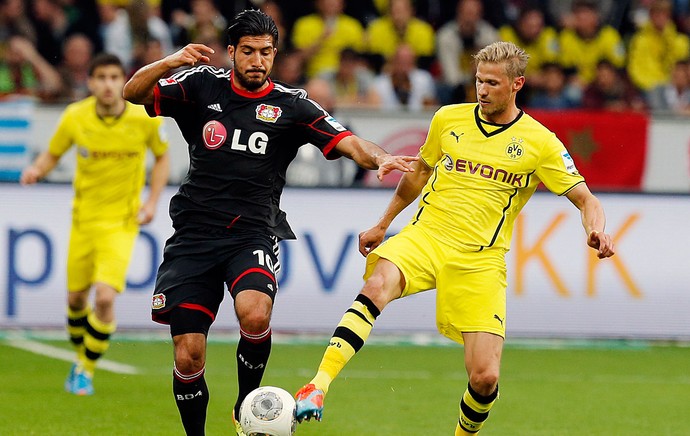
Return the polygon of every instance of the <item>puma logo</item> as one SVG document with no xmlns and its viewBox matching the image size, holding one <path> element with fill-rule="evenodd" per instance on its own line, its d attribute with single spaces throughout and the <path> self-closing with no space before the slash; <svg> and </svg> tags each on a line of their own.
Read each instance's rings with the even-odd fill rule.
<svg viewBox="0 0 690 436">
<path fill-rule="evenodd" d="M 503 326 L 503 319 L 502 319 L 496 314 L 494 314 L 493 318 L 499 321 L 502 326 Z"/>
<path fill-rule="evenodd" d="M 456 139 L 456 143 L 458 143 L 460 138 L 460 137 L 464 135 L 464 133 L 457 134 L 453 131 L 451 131 L 450 134 Z"/>
</svg>

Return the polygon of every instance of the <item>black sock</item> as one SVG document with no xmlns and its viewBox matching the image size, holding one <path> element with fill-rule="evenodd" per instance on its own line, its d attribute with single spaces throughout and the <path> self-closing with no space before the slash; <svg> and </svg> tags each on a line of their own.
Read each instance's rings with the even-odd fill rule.
<svg viewBox="0 0 690 436">
<path fill-rule="evenodd" d="M 239 418 L 239 411 L 242 400 L 253 390 L 259 387 L 268 361 L 271 349 L 271 331 L 269 327 L 265 332 L 255 335 L 240 331 L 240 339 L 236 351 L 238 374 L 238 398 L 234 408 L 236 417 Z"/>
<path fill-rule="evenodd" d="M 207 407 L 209 400 L 209 393 L 204 376 L 204 368 L 195 374 L 189 375 L 181 374 L 175 367 L 173 381 L 173 391 L 182 422 L 187 436 L 203 436 L 205 433 L 205 426 Z"/>
</svg>

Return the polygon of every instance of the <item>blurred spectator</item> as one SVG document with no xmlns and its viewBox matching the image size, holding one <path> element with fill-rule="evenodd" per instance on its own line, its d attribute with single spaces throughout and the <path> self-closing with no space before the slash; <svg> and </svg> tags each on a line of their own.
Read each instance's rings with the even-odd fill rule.
<svg viewBox="0 0 690 436">
<path fill-rule="evenodd" d="M 372 21 L 385 13 L 387 0 L 383 2 L 378 0 L 346 0 L 344 10 L 346 14 L 355 18 L 365 27 Z M 376 4 L 380 2 L 380 6 L 383 8 L 380 12 Z"/>
<path fill-rule="evenodd" d="M 171 15 L 170 30 L 172 40 L 174 45 L 180 47 L 192 42 L 198 42 L 203 39 L 210 40 L 217 38 L 224 39 L 224 33 L 227 27 L 227 20 L 222 16 L 212 0 L 190 0 L 190 13 L 185 12 L 183 9 L 177 9 L 173 11 Z"/>
<path fill-rule="evenodd" d="M 559 28 L 564 29 L 573 29 L 577 20 L 575 11 L 577 4 L 580 0 L 547 0 L 547 12 L 550 16 L 549 19 L 554 21 Z M 602 24 L 608 24 L 611 16 L 615 8 L 614 6 L 616 2 L 627 2 L 627 0 L 599 0 L 595 2 L 598 8 L 598 13 L 601 20 Z"/>
<path fill-rule="evenodd" d="M 11 94 L 17 94 L 34 96 L 44 99 L 52 99 L 60 92 L 61 86 L 60 76 L 55 68 L 43 58 L 30 41 L 20 36 L 14 36 L 9 39 L 4 58 L 0 59 L 0 96 L 4 97 Z"/>
<path fill-rule="evenodd" d="M 400 43 L 408 44 L 414 51 L 418 59 L 418 64 L 425 69 L 429 69 L 435 53 L 435 37 L 434 30 L 431 25 L 415 17 L 415 11 L 411 0 L 390 0 L 388 11 L 386 15 L 371 22 L 367 29 L 368 53 L 381 57 L 381 64 L 392 57 Z"/>
<path fill-rule="evenodd" d="M 225 38 L 222 40 L 217 36 L 208 36 L 208 38 L 202 38 L 194 42 L 203 44 L 213 49 L 216 52 L 208 55 L 210 59 L 210 65 L 227 70 L 232 69 L 233 63 L 228 54 L 227 45 L 223 42 Z"/>
<path fill-rule="evenodd" d="M 590 83 L 595 77 L 598 63 L 605 59 L 617 68 L 623 67 L 625 60 L 625 48 L 620 35 L 617 30 L 610 26 L 601 24 L 597 3 L 592 0 L 574 0 L 573 5 L 573 27 L 565 29 L 560 34 L 560 47 L 561 53 L 560 62 L 567 72 L 573 74 L 578 84 L 583 87 Z"/>
<path fill-rule="evenodd" d="M 529 61 L 527 65 L 526 71 L 527 85 L 533 85 L 539 82 L 539 77 L 543 64 L 556 62 L 558 58 L 559 47 L 558 46 L 558 36 L 555 29 L 545 26 L 544 16 L 543 12 L 535 7 L 526 7 L 520 11 L 518 18 L 514 25 L 505 25 L 500 28 L 499 33 L 501 40 L 511 42 L 522 48 L 529 56 Z"/>
<path fill-rule="evenodd" d="M 629 45 L 628 74 L 633 84 L 643 91 L 648 102 L 654 106 L 652 99 L 668 82 L 676 62 L 686 59 L 690 56 L 690 38 L 686 35 L 678 32 L 672 20 L 672 3 L 668 0 L 655 0 L 650 4 L 649 20 L 642 28 L 633 35 Z"/>
<path fill-rule="evenodd" d="M 336 101 L 337 108 L 352 107 L 359 107 L 372 103 L 368 100 L 373 97 L 370 93 L 370 88 L 374 80 L 375 76 L 361 55 L 352 49 L 347 48 L 341 51 L 339 66 L 336 72 L 322 75 L 331 85 Z M 378 103 L 378 97 L 373 100 Z"/>
<path fill-rule="evenodd" d="M 62 88 L 58 97 L 61 101 L 72 102 L 86 98 L 90 93 L 88 88 L 89 68 L 94 52 L 94 48 L 89 38 L 82 34 L 74 34 L 67 38 L 63 46 L 63 61 L 58 67 L 62 82 Z"/>
<path fill-rule="evenodd" d="M 62 62 L 62 43 L 69 36 L 76 33 L 81 33 L 87 36 L 96 47 L 101 47 L 98 33 L 98 18 L 95 14 L 94 0 L 32 0 L 32 10 L 37 39 L 36 47 L 42 57 L 55 66 Z"/>
<path fill-rule="evenodd" d="M 336 71 L 341 50 L 348 47 L 360 51 L 364 49 L 364 31 L 362 25 L 355 19 L 343 13 L 344 0 L 315 0 L 317 13 L 301 17 L 295 23 L 292 35 L 292 42 L 295 49 L 300 50 L 305 62 L 307 78 L 315 77 L 322 73 Z"/>
<path fill-rule="evenodd" d="M 370 92 L 375 91 L 376 95 L 369 98 L 373 103 L 378 95 L 378 107 L 384 109 L 405 109 L 411 111 L 419 111 L 425 108 L 438 106 L 434 81 L 430 73 L 417 67 L 415 54 L 411 47 L 405 44 L 400 44 L 383 73 L 377 76 L 371 87 Z"/>
<path fill-rule="evenodd" d="M 531 108 L 551 110 L 563 110 L 576 108 L 580 105 L 581 90 L 573 85 L 568 84 L 565 73 L 560 65 L 556 63 L 543 63 L 541 68 L 539 85 L 532 94 L 527 105 Z"/>
<path fill-rule="evenodd" d="M 144 1 L 133 1 L 125 10 L 107 0 L 103 0 L 99 5 L 99 12 L 102 26 L 101 31 L 103 39 L 104 51 L 118 56 L 122 61 L 126 71 L 130 71 L 141 57 L 146 49 L 147 42 L 152 39 L 159 41 L 166 56 L 173 51 L 172 40 L 168 26 L 162 19 L 152 14 L 148 4 Z"/>
<path fill-rule="evenodd" d="M 0 45 L 4 47 L 11 36 L 21 36 L 35 44 L 37 40 L 36 32 L 32 23 L 29 19 L 26 13 L 24 0 L 0 0 Z"/>
<path fill-rule="evenodd" d="M 36 47 L 41 56 L 53 65 L 58 65 L 62 60 L 62 41 L 67 37 L 70 24 L 69 18 L 59 0 L 34 0 L 33 5 L 33 13 L 36 25 L 37 38 Z"/>
<path fill-rule="evenodd" d="M 304 73 L 304 61 L 301 53 L 293 50 L 286 50 L 288 51 L 278 52 L 275 58 L 271 78 L 296 87 L 301 86 L 306 82 L 306 77 Z"/>
<path fill-rule="evenodd" d="M 594 80 L 588 85 L 584 91 L 582 101 L 582 107 L 588 109 L 615 111 L 619 112 L 630 111 L 642 111 L 646 110 L 646 105 L 644 99 L 641 94 L 631 83 L 624 74 L 619 71 L 609 60 L 603 60 L 598 63 Z"/>
<path fill-rule="evenodd" d="M 279 33 L 279 39 L 276 47 L 279 50 L 283 50 L 287 48 L 289 40 L 287 29 L 283 16 L 282 10 L 278 2 L 273 0 L 262 0 L 259 9 L 272 18 L 275 23 Z"/>
<path fill-rule="evenodd" d="M 347 187 L 352 185 L 357 174 L 358 166 L 348 159 L 326 160 L 316 147 L 308 145 L 299 148 L 297 155 L 288 168 L 286 175 L 286 181 L 289 186 L 312 187 Z M 336 98 L 328 81 L 320 78 L 309 79 L 304 88 L 310 100 L 315 102 L 330 114 L 335 110 Z"/>
<path fill-rule="evenodd" d="M 482 0 L 484 8 L 484 19 L 497 29 L 509 24 L 517 22 L 522 11 L 526 9 L 534 8 L 545 12 L 548 8 L 548 0 Z M 550 25 L 554 24 L 550 20 L 546 20 Z"/>
<path fill-rule="evenodd" d="M 441 97 L 441 104 L 474 101 L 474 68 L 472 56 L 485 46 L 499 40 L 499 36 L 497 30 L 487 22 L 483 20 L 483 6 L 479 0 L 460 0 L 457 6 L 455 20 L 448 23 L 441 27 L 437 33 L 437 55 L 440 63 L 442 80 Z"/>
<path fill-rule="evenodd" d="M 656 98 L 652 98 L 650 102 L 653 110 L 664 111 L 668 111 L 679 114 L 690 115 L 690 63 L 687 61 L 679 61 L 674 66 L 671 75 L 670 82 L 656 91 Z"/>
</svg>

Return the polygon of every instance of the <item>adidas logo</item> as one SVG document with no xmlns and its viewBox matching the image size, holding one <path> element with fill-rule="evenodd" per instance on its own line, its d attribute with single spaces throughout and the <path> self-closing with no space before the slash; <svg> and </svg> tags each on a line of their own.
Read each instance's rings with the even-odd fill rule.
<svg viewBox="0 0 690 436">
<path fill-rule="evenodd" d="M 218 112 L 222 112 L 222 108 L 221 108 L 220 104 L 216 103 L 206 106 L 210 109 L 214 110 Z"/>
</svg>

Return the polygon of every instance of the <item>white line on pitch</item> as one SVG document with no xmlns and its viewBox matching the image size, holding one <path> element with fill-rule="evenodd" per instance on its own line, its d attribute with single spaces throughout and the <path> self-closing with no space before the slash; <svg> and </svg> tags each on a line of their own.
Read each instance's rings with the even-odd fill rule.
<svg viewBox="0 0 690 436">
<path fill-rule="evenodd" d="M 4 341 L 7 345 L 37 354 L 53 358 L 70 362 L 74 360 L 74 352 L 63 349 L 38 342 L 29 340 L 21 340 L 15 339 Z M 97 368 L 119 374 L 138 374 L 139 372 L 135 367 L 130 365 L 119 363 L 105 359 L 99 359 Z"/>
</svg>

